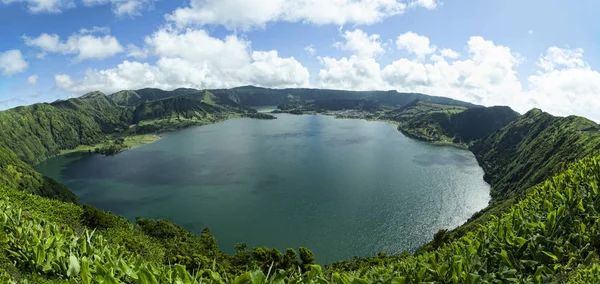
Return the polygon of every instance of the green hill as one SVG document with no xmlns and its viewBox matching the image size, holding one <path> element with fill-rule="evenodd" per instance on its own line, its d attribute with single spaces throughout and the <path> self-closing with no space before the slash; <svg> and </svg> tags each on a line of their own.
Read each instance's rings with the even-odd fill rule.
<svg viewBox="0 0 600 284">
<path fill-rule="evenodd" d="M 597 123 L 582 117 L 573 116 L 565 117 L 556 117 L 535 108 L 519 118 L 497 132 L 473 144 L 470 148 L 477 158 L 485 173 L 485 178 L 492 186 L 492 198 L 497 199 L 503 199 L 511 197 L 528 188 L 547 179 L 562 169 L 569 163 L 593 153 L 600 149 L 600 127 Z"/>
<path fill-rule="evenodd" d="M 30 164 L 36 164 L 52 156 L 59 154 L 61 150 L 74 148 L 80 145 L 93 145 L 105 141 L 105 135 L 115 133 L 127 128 L 131 115 L 129 110 L 118 106 L 101 93 L 95 92 L 78 98 L 55 102 L 50 104 L 46 103 L 20 107 L 0 112 L 0 147 L 5 147 L 11 150 L 22 160 Z"/>
<path fill-rule="evenodd" d="M 36 171 L 27 164 L 19 159 L 11 150 L 4 148 L 0 148 L 0 187 L 6 187 L 49 198 L 68 202 L 77 203 L 77 197 L 67 187 L 62 184 L 57 182 L 52 179 L 41 174 Z"/>
<path fill-rule="evenodd" d="M 400 108 L 384 113 L 380 118 L 386 120 L 391 120 L 399 123 L 398 129 L 408 136 L 417 139 L 432 142 L 463 145 L 467 145 L 473 141 L 483 138 L 503 127 L 517 118 L 520 115 L 508 107 L 487 107 L 467 108 L 462 106 L 437 104 L 416 100 Z"/>
</svg>

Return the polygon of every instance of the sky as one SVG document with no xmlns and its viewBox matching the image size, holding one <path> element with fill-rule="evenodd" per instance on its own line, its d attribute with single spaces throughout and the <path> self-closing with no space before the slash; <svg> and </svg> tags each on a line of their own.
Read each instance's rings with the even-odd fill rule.
<svg viewBox="0 0 600 284">
<path fill-rule="evenodd" d="M 120 90 L 151 87 L 169 90 L 184 87 L 203 89 L 252 85 L 277 88 L 302 87 L 356 90 L 393 90 L 449 97 L 487 106 L 507 105 L 522 113 L 536 107 L 556 115 L 581 115 L 600 122 L 600 17 L 600 0 L 526 0 L 206 0 L 0 0 L 0 109 L 79 96 L 97 90 L 110 94 Z"/>
</svg>

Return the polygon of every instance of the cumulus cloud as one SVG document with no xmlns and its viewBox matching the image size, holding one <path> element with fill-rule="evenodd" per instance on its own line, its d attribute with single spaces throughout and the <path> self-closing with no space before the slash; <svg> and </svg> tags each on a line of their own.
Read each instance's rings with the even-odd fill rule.
<svg viewBox="0 0 600 284">
<path fill-rule="evenodd" d="M 546 71 L 552 71 L 559 68 L 587 68 L 587 64 L 583 58 L 583 49 L 563 49 L 555 46 L 548 49 L 545 55 L 541 56 L 537 63 L 537 65 Z"/>
<path fill-rule="evenodd" d="M 91 30 L 82 29 L 79 33 L 74 33 L 65 41 L 61 41 L 60 37 L 56 34 L 50 34 L 44 33 L 39 36 L 34 38 L 24 35 L 23 38 L 26 45 L 36 47 L 41 50 L 37 57 L 42 58 L 48 53 L 72 54 L 76 55 L 75 60 L 80 61 L 92 59 L 104 59 L 124 51 L 124 49 L 115 37 L 110 35 L 96 36 L 93 34 L 101 31 L 105 32 L 108 30 L 96 27 Z"/>
<path fill-rule="evenodd" d="M 540 57 L 538 64 L 541 69 L 537 74 L 528 77 L 529 89 L 526 94 L 530 100 L 532 105 L 536 106 L 553 113 L 560 115 L 568 115 L 573 114 L 586 116 L 600 121 L 600 72 L 591 69 L 588 63 L 584 61 L 583 53 L 583 49 L 575 49 L 550 47 L 545 54 Z"/>
<path fill-rule="evenodd" d="M 2 74 L 6 76 L 10 76 L 24 71 L 28 68 L 28 63 L 24 59 L 20 51 L 21 50 L 14 49 L 3 52 L 0 52 L 0 70 L 2 70 Z"/>
<path fill-rule="evenodd" d="M 83 5 L 87 6 L 110 5 L 114 14 L 120 17 L 126 16 L 133 17 L 141 15 L 142 11 L 153 7 L 153 5 L 156 0 L 82 0 Z M 74 0 L 0 0 L 0 3 L 5 4 L 24 3 L 31 13 L 60 13 L 65 10 L 76 6 Z"/>
<path fill-rule="evenodd" d="M 174 23 L 177 27 L 182 28 L 193 26 L 212 25 L 222 25 L 230 29 L 238 28 L 245 30 L 264 27 L 269 23 L 279 21 L 308 23 L 320 25 L 327 24 L 343 25 L 347 24 L 360 25 L 377 23 L 386 18 L 404 13 L 408 5 L 405 0 L 191 0 L 189 6 L 177 9 L 173 13 L 166 16 L 167 20 Z M 436 6 L 436 0 L 419 0 L 410 2 L 412 4 L 430 9 Z"/>
<path fill-rule="evenodd" d="M 110 5 L 114 14 L 120 17 L 127 16 L 131 17 L 140 16 L 142 11 L 152 6 L 156 0 L 82 0 L 85 6 L 89 6 L 106 5 Z"/>
<path fill-rule="evenodd" d="M 335 46 L 343 50 L 351 51 L 358 56 L 365 57 L 372 57 L 379 54 L 385 52 L 380 41 L 379 42 L 380 35 L 376 34 L 369 35 L 365 32 L 359 29 L 352 31 L 347 31 L 343 33 L 344 42 L 336 42 Z"/>
<path fill-rule="evenodd" d="M 374 58 L 370 58 L 354 55 L 349 58 L 345 58 L 337 59 L 329 57 L 319 57 L 319 60 L 323 66 L 318 75 L 318 83 L 320 87 L 337 89 L 360 90 L 372 90 L 379 89 L 383 86 L 380 73 L 380 66 Z"/>
<path fill-rule="evenodd" d="M 158 60 L 153 64 L 130 61 L 125 61 L 114 68 L 102 70 L 88 69 L 82 79 L 74 79 L 65 74 L 59 74 L 55 76 L 56 86 L 72 93 L 82 93 L 93 90 L 101 90 L 108 93 L 124 89 L 133 89 L 151 87 L 166 89 L 172 89 L 182 87 L 205 88 L 231 87 L 249 84 L 268 87 L 307 87 L 309 83 L 309 71 L 293 57 L 281 58 L 277 51 L 251 51 L 251 42 L 232 35 L 227 36 L 223 39 L 212 37 L 204 30 L 195 30 L 191 29 L 181 32 L 166 29 L 162 29 L 145 38 L 146 47 L 151 54 L 157 56 Z"/>
<path fill-rule="evenodd" d="M 436 46 L 430 46 L 429 38 L 417 34 L 412 32 L 407 32 L 397 37 L 396 42 L 398 49 L 407 51 L 407 52 L 415 54 L 418 58 L 423 59 L 426 55 L 431 54 L 436 50 Z"/>
<path fill-rule="evenodd" d="M 129 44 L 127 47 L 127 56 L 130 57 L 141 59 L 144 59 L 148 57 L 149 55 L 149 50 L 146 48 L 141 48 L 133 44 Z"/>
<path fill-rule="evenodd" d="M 438 1 L 434 0 L 414 0 L 416 1 L 411 1 L 410 4 L 411 7 L 419 6 L 425 8 L 429 10 L 432 10 L 438 7 Z"/>
<path fill-rule="evenodd" d="M 316 80 L 321 87 L 364 90 L 378 89 L 380 90 L 395 89 L 401 92 L 418 92 L 440 96 L 444 96 L 489 106 L 496 105 L 508 105 L 521 112 L 537 107 L 556 115 L 582 115 L 600 122 L 600 72 L 593 70 L 585 60 L 582 49 L 551 47 L 537 59 L 537 73 L 526 78 L 526 84 L 522 85 L 517 76 L 516 68 L 522 63 L 523 58 L 509 48 L 477 36 L 471 37 L 464 47 L 468 54 L 461 56 L 458 52 L 448 49 L 437 50 L 427 61 L 423 56 L 435 52 L 426 37 L 410 35 L 420 40 L 401 40 L 402 43 L 411 42 L 420 42 L 420 44 L 401 44 L 403 48 L 411 51 L 413 57 L 399 58 L 387 65 L 381 67 L 373 57 L 363 56 L 370 53 L 355 50 L 355 54 L 348 58 L 320 58 L 322 67 Z"/>
<path fill-rule="evenodd" d="M 28 77 L 27 82 L 28 85 L 33 85 L 37 84 L 38 79 L 38 75 L 32 75 Z"/>
<path fill-rule="evenodd" d="M 59 13 L 66 9 L 74 7 L 74 2 L 71 0 L 0 0 L 0 3 L 6 4 L 19 3 L 24 3 L 29 11 L 32 13 Z"/>
</svg>

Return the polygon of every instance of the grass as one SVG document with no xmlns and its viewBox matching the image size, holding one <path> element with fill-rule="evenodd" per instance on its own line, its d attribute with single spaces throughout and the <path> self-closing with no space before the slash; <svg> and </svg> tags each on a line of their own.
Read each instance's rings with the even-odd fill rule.
<svg viewBox="0 0 600 284">
<path fill-rule="evenodd" d="M 125 137 L 125 145 L 129 147 L 137 147 L 143 145 L 152 143 L 162 138 L 160 136 L 156 134 L 145 134 L 143 135 L 138 135 Z"/>
<path fill-rule="evenodd" d="M 158 134 L 145 134 L 141 135 L 124 136 L 124 145 L 130 148 L 136 147 L 147 144 L 153 143 L 161 138 Z M 71 154 L 69 153 L 88 152 L 93 151 L 97 148 L 100 148 L 107 145 L 114 143 L 114 139 L 110 139 L 105 142 L 93 145 L 80 145 L 74 149 L 66 150 L 61 150 L 59 155 Z"/>
</svg>

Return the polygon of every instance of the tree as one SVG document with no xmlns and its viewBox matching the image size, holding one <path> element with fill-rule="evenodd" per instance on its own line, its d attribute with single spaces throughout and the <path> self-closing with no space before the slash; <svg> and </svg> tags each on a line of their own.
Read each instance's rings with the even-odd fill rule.
<svg viewBox="0 0 600 284">
<path fill-rule="evenodd" d="M 238 243 L 235 245 L 236 253 L 232 259 L 233 264 L 242 268 L 242 270 L 246 270 L 250 268 L 251 260 L 251 256 L 250 252 L 246 243 Z"/>
<path fill-rule="evenodd" d="M 308 268 L 308 266 L 314 264 L 314 254 L 308 249 L 304 247 L 299 247 L 299 250 L 300 258 L 302 262 L 302 269 L 306 271 Z"/>
<path fill-rule="evenodd" d="M 284 254 L 282 265 L 284 269 L 290 269 L 295 268 L 299 265 L 298 258 L 297 254 L 295 250 L 291 248 L 287 248 L 286 251 L 285 256 Z"/>
<path fill-rule="evenodd" d="M 210 230 L 207 226 L 202 232 L 200 236 L 200 241 L 203 247 L 209 255 L 209 256 L 214 257 L 214 253 L 215 254 L 219 251 L 218 247 L 218 243 L 215 237 L 211 234 Z"/>
<path fill-rule="evenodd" d="M 270 249 L 266 247 L 257 248 L 253 249 L 251 253 L 253 260 L 255 260 L 257 265 L 264 271 L 267 272 L 272 264 L 274 269 L 280 268 L 283 258 L 283 256 L 281 252 L 274 248 Z"/>
</svg>

